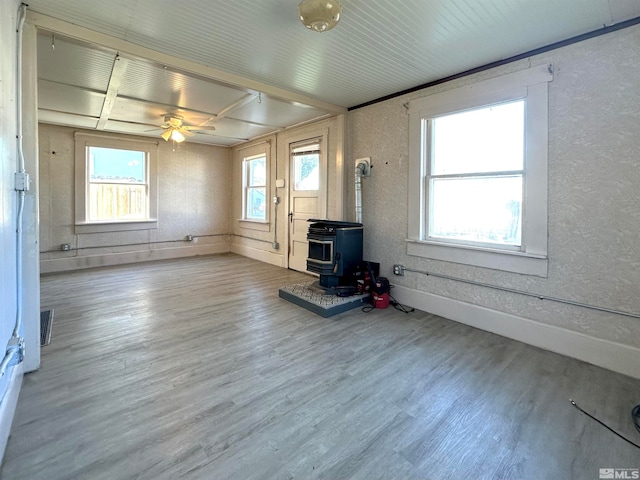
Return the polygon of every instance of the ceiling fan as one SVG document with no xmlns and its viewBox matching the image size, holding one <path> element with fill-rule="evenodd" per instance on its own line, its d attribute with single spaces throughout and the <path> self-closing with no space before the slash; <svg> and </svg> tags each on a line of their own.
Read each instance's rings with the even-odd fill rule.
<svg viewBox="0 0 640 480">
<path fill-rule="evenodd" d="M 177 143 L 181 143 L 189 136 L 193 135 L 195 131 L 214 131 L 216 127 L 210 126 L 206 126 L 202 127 L 198 126 L 188 126 L 183 124 L 184 119 L 181 115 L 168 114 L 164 114 L 164 124 L 160 127 L 165 130 L 159 135 L 166 141 L 172 140 Z"/>
</svg>

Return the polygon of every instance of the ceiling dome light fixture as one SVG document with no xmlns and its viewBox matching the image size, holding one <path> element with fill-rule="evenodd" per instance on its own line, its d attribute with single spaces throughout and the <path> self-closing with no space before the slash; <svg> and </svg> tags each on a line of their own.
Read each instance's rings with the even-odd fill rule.
<svg viewBox="0 0 640 480">
<path fill-rule="evenodd" d="M 340 19 L 342 14 L 342 5 L 336 0 L 304 0 L 299 3 L 298 8 L 299 17 L 302 23 L 308 28 L 317 32 L 324 32 L 331 29 L 336 26 Z"/>
</svg>

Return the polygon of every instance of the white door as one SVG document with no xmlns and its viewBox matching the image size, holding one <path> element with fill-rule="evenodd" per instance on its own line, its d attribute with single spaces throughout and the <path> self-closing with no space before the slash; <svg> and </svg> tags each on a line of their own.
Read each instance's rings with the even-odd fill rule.
<svg viewBox="0 0 640 480">
<path fill-rule="evenodd" d="M 308 246 L 307 235 L 310 219 L 326 218 L 326 149 L 322 137 L 290 144 L 289 218 L 289 268 L 303 272 L 307 271 L 306 262 L 308 254 Z"/>
</svg>

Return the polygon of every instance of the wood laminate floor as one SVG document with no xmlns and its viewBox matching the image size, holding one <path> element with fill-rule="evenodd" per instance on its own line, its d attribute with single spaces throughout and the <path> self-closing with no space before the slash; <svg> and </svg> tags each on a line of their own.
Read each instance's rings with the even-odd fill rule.
<svg viewBox="0 0 640 480">
<path fill-rule="evenodd" d="M 390 308 L 366 313 L 356 309 L 326 320 L 278 297 L 278 287 L 307 280 L 306 276 L 231 254 L 98 269 L 46 276 L 42 280 L 42 304 L 55 308 L 52 343 L 42 350 L 42 369 L 25 377 L 1 474 L 3 480 L 118 479 L 558 479 L 599 479 L 599 468 L 640 468 L 640 452 L 569 405 L 569 397 L 636 442 L 640 439 L 630 420 L 630 409 L 640 401 L 640 381 L 422 312 L 406 314 Z"/>
</svg>

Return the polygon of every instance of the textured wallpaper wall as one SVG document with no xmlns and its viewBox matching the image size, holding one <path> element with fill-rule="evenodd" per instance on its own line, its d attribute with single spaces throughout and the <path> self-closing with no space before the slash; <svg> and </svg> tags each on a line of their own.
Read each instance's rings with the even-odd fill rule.
<svg viewBox="0 0 640 480">
<path fill-rule="evenodd" d="M 393 263 L 402 263 L 413 268 L 598 306 L 640 314 L 640 48 L 640 26 L 635 26 L 513 63 L 351 112 L 348 117 L 349 143 L 346 179 L 353 177 L 352 159 L 370 156 L 374 166 L 372 176 L 364 180 L 363 191 L 366 259 L 382 262 L 382 271 L 395 284 L 467 302 L 640 348 L 640 319 L 601 312 L 414 273 L 401 277 L 392 276 Z M 554 79 L 549 85 L 549 198 L 548 279 L 408 256 L 405 241 L 407 233 L 408 117 L 404 104 L 410 100 L 551 61 L 555 69 Z M 354 205 L 353 186 L 349 184 L 347 204 Z"/>
<path fill-rule="evenodd" d="M 209 244 L 228 243 L 230 196 L 231 156 L 228 148 L 186 143 L 181 144 L 174 152 L 171 145 L 159 138 L 158 179 L 158 229 L 125 232 L 76 234 L 74 223 L 75 174 L 74 169 L 74 133 L 79 129 L 40 124 L 39 129 L 40 193 L 40 242 L 41 260 L 57 259 L 71 257 L 94 257 L 113 253 L 142 252 L 152 249 L 201 246 Z M 67 252 L 59 251 L 62 243 L 70 243 L 74 250 Z M 194 242 L 181 242 L 186 235 L 198 236 Z M 122 138 L 137 138 L 121 135 L 116 135 Z M 147 136 L 141 140 L 150 141 Z"/>
</svg>

